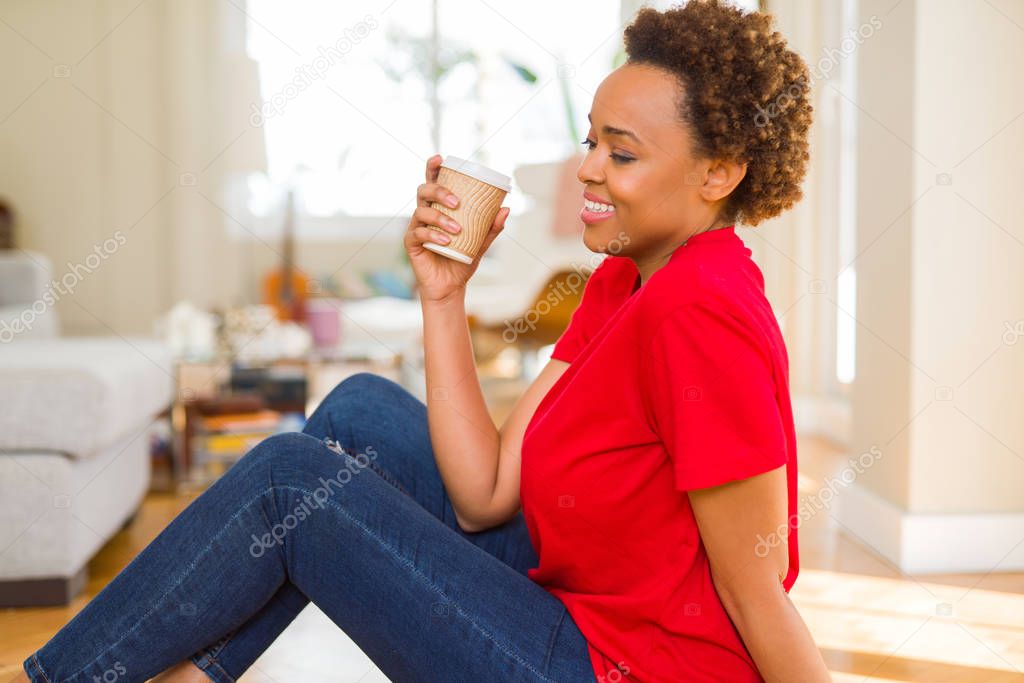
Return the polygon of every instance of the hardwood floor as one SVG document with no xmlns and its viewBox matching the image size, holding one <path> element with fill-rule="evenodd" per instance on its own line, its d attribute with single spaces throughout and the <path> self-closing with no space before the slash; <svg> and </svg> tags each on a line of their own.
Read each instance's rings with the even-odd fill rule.
<svg viewBox="0 0 1024 683">
<path fill-rule="evenodd" d="M 838 683 L 910 681 L 973 683 L 1008 683 L 1024 679 L 1024 573 L 907 577 L 870 549 L 842 535 L 826 509 L 800 527 L 802 571 L 790 595 L 809 626 Z M 74 614 L 191 500 L 190 496 L 149 495 L 135 523 L 111 540 L 90 563 L 90 580 L 85 593 L 66 608 L 0 610 L 0 682 L 8 680 L 20 667 L 20 663 Z M 245 683 L 305 680 L 370 683 L 388 680 L 343 633 L 315 608 L 308 608 L 243 678 Z M 805 438 L 800 441 L 801 494 L 813 493 L 845 462 L 843 454 L 822 439 Z M 509 406 L 507 387 L 491 386 L 488 393 L 495 419 L 500 423 Z"/>
</svg>

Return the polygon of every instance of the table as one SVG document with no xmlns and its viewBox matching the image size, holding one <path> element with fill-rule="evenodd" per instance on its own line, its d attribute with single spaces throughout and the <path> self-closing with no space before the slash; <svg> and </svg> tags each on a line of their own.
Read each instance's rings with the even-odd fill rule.
<svg viewBox="0 0 1024 683">
<path fill-rule="evenodd" d="M 179 490 L 205 488 L 237 458 L 227 456 L 221 461 L 205 452 L 197 439 L 211 436 L 203 430 L 204 421 L 228 413 L 238 416 L 247 415 L 261 424 L 260 429 L 248 433 L 258 436 L 280 431 L 293 431 L 297 424 L 285 418 L 275 426 L 264 421 L 273 411 L 285 416 L 292 410 L 306 418 L 335 386 L 347 377 L 360 372 L 372 372 L 401 383 L 408 378 L 410 368 L 402 369 L 403 359 L 400 353 L 367 358 L 326 358 L 313 354 L 304 358 L 267 361 L 256 366 L 276 373 L 305 378 L 305 398 L 297 405 L 288 404 L 285 410 L 274 411 L 275 406 L 257 393 L 240 394 L 230 391 L 233 366 L 230 359 L 184 360 L 175 364 L 176 398 L 171 410 L 173 433 L 173 455 L 168 473 L 154 473 L 154 490 Z M 244 448 L 244 439 L 240 439 L 240 447 Z"/>
</svg>

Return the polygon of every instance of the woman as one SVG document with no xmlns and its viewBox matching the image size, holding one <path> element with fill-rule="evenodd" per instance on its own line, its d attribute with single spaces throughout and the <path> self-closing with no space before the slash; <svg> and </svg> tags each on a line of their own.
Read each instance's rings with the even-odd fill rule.
<svg viewBox="0 0 1024 683">
<path fill-rule="evenodd" d="M 161 680 L 235 681 L 311 599 L 394 681 L 827 681 L 829 675 L 805 625 L 786 596 L 798 573 L 796 538 L 786 521 L 796 508 L 796 458 L 785 349 L 757 267 L 733 229 L 737 220 L 756 226 L 799 200 L 811 117 L 804 66 L 762 14 L 745 14 L 716 0 L 695 0 L 663 14 L 646 8 L 624 32 L 628 61 L 601 84 L 594 97 L 580 178 L 586 188 L 584 244 L 607 255 L 586 283 L 583 300 L 545 367 L 498 430 L 489 416 L 476 376 L 464 304 L 465 285 L 477 267 L 442 258 L 421 245 L 447 239 L 428 225 L 458 233 L 429 203 L 459 201 L 436 181 L 441 157 L 430 158 L 405 239 L 423 303 L 427 406 L 387 379 L 361 373 L 341 383 L 311 417 L 304 433 L 275 436 L 256 447 L 189 507 L 54 638 L 25 662 L 25 681 L 143 680 L 164 671 Z M 483 248 L 502 231 L 509 210 L 500 210 Z"/>
</svg>

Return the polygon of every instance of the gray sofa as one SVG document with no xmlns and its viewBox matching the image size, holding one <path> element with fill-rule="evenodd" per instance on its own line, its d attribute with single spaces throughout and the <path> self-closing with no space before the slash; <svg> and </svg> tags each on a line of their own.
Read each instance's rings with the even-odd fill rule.
<svg viewBox="0 0 1024 683">
<path fill-rule="evenodd" d="M 173 395 L 172 366 L 169 351 L 156 340 L 88 337 L 60 337 L 58 320 L 44 293 L 51 277 L 49 262 L 39 254 L 15 251 L 0 254 L 0 606 L 62 604 L 73 598 L 85 583 L 88 561 L 133 515 L 149 487 L 149 434 L 154 418 L 167 409 Z"/>
</svg>

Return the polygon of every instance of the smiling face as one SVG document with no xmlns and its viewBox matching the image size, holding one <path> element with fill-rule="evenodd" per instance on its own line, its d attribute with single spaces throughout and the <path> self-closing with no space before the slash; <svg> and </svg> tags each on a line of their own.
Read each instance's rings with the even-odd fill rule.
<svg viewBox="0 0 1024 683">
<path fill-rule="evenodd" d="M 612 72 L 601 84 L 594 96 L 587 139 L 587 152 L 576 176 L 584 183 L 588 205 L 581 215 L 585 222 L 584 243 L 592 252 L 615 253 L 634 259 L 644 278 L 666 261 L 673 251 L 694 233 L 731 225 L 718 217 L 728 195 L 742 179 L 747 165 L 701 158 L 693 150 L 690 132 L 679 116 L 680 85 L 672 74 L 655 66 L 628 63 Z M 594 200 L 607 206 L 596 206 L 588 200 Z"/>
</svg>

